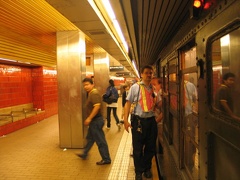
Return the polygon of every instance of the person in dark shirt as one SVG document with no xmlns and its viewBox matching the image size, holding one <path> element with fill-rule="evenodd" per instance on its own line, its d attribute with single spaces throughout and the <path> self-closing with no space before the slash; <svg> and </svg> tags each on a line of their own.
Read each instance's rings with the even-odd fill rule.
<svg viewBox="0 0 240 180">
<path fill-rule="evenodd" d="M 233 87 L 235 79 L 235 75 L 234 74 L 229 72 L 223 75 L 223 81 L 221 85 L 217 91 L 215 99 L 215 107 L 219 110 L 227 114 L 231 117 L 239 121 L 240 121 L 240 118 L 233 113 L 233 99 L 231 93 L 231 88 Z"/>
<path fill-rule="evenodd" d="M 124 116 L 124 106 L 126 102 L 126 99 L 130 86 L 127 84 L 123 86 L 122 101 L 122 116 L 121 116 L 123 120 Z M 125 122 L 122 120 L 119 122 L 123 124 Z"/>
<path fill-rule="evenodd" d="M 112 95 L 116 98 L 116 101 L 115 101 L 111 103 L 106 105 L 107 109 L 107 127 L 105 127 L 109 130 L 111 126 L 111 110 L 113 110 L 113 115 L 114 117 L 119 130 L 121 129 L 120 122 L 120 121 L 117 114 L 118 103 L 117 103 L 119 95 L 118 97 L 118 91 L 115 87 L 114 82 L 111 78 L 109 81 L 109 85 L 107 89 L 105 94 L 102 96 L 106 96 L 108 97 Z"/>
<path fill-rule="evenodd" d="M 108 146 L 105 136 L 105 135 L 102 129 L 104 125 L 104 120 L 102 115 L 101 114 L 101 104 L 102 98 L 98 91 L 94 87 L 94 86 L 93 82 L 91 78 L 86 78 L 82 81 L 85 90 L 87 93 L 86 109 L 86 113 L 87 117 L 84 123 L 85 126 L 89 126 L 87 135 L 86 140 L 87 138 L 87 143 L 85 147 L 84 146 L 84 150 L 83 154 L 79 154 L 78 156 L 83 159 L 86 159 L 89 151 L 95 142 L 97 144 L 102 160 L 96 163 L 98 165 L 110 164 L 111 162 Z"/>
</svg>

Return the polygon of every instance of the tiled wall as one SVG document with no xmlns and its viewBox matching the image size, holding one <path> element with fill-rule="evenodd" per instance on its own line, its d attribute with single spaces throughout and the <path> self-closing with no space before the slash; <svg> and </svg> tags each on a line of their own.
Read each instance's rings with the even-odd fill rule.
<svg viewBox="0 0 240 180">
<path fill-rule="evenodd" d="M 32 71 L 32 80 L 33 90 L 32 95 L 33 93 L 33 106 L 38 109 L 45 110 L 44 105 L 44 93 L 43 88 L 44 90 L 43 86 L 44 88 L 43 81 L 43 67 L 36 67 L 38 68 L 33 68 Z"/>
<path fill-rule="evenodd" d="M 56 70 L 55 70 L 44 68 L 43 71 L 43 86 L 44 98 L 43 96 L 44 102 L 44 108 L 46 112 L 46 117 L 48 117 L 58 113 L 58 99 L 57 82 L 57 77 Z"/>
<path fill-rule="evenodd" d="M 17 130 L 32 124 L 42 120 L 48 117 L 58 113 L 57 85 L 57 75 L 55 70 L 49 68 L 41 67 L 36 67 L 32 68 L 16 66 L 6 65 L 0 65 L 0 108 L 9 107 L 29 103 L 33 103 L 34 108 L 40 109 L 44 112 L 34 116 L 8 124 L 0 126 L 0 136 L 6 134 L 10 133 Z"/>
<path fill-rule="evenodd" d="M 17 66 L 13 66 L 1 65 L 0 63 L 0 108 L 17 105 L 21 104 L 30 103 L 32 102 L 32 74 L 31 69 Z"/>
</svg>

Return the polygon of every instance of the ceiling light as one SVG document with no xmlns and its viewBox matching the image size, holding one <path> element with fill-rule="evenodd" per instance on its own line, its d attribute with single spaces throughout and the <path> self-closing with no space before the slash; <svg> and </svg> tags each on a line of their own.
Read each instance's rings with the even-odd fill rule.
<svg viewBox="0 0 240 180">
<path fill-rule="evenodd" d="M 0 58 L 0 60 L 8 61 L 13 62 L 18 62 L 16 60 L 12 60 L 3 58 Z"/>
<path fill-rule="evenodd" d="M 128 55 L 128 51 L 129 49 L 122 32 L 118 22 L 116 18 L 115 14 L 109 1 L 110 0 L 88 0 L 89 4 L 90 4 L 97 15 L 115 42 L 116 43 L 128 62 L 134 71 L 137 77 L 138 76 L 139 78 L 138 72 L 133 65 Z"/>
</svg>

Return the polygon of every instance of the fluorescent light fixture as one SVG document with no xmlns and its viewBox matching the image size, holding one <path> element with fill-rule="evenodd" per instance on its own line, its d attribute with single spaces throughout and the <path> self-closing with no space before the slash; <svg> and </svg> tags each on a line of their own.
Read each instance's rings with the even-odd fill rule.
<svg viewBox="0 0 240 180">
<path fill-rule="evenodd" d="M 126 52 L 128 53 L 128 46 L 126 42 L 120 27 L 118 22 L 115 18 L 115 20 L 112 20 L 114 26 L 121 40 Z"/>
<path fill-rule="evenodd" d="M 124 81 L 126 79 L 123 77 L 110 76 L 110 79 Z"/>
<path fill-rule="evenodd" d="M 98 8 L 98 6 L 96 5 L 94 0 L 88 0 L 89 4 L 90 4 L 97 15 L 101 21 L 104 25 L 106 29 L 111 36 L 118 46 L 119 46 L 119 44 L 116 38 L 112 32 L 110 28 L 107 23 L 102 14 Z M 120 46 L 119 48 L 121 49 Z"/>
<path fill-rule="evenodd" d="M 137 73 L 138 77 L 140 77 L 140 76 L 136 67 L 136 65 L 135 60 L 132 60 L 132 62 L 134 69 Z"/>
<path fill-rule="evenodd" d="M 215 71 L 219 71 L 220 70 L 221 71 L 222 70 L 222 66 L 215 66 L 211 68 L 213 69 L 211 70 Z"/>
<path fill-rule="evenodd" d="M 94 64 L 96 65 L 99 64 L 97 65 L 102 64 L 107 64 L 109 67 L 109 59 L 107 58 L 103 58 L 101 59 L 94 59 Z"/>
<path fill-rule="evenodd" d="M 115 14 L 109 1 L 110 0 L 102 0 L 102 3 L 104 7 L 106 12 L 111 20 L 117 32 L 117 33 L 121 40 L 126 52 L 128 52 L 128 46 L 124 37 L 122 31 L 118 22 L 116 18 Z"/>
<path fill-rule="evenodd" d="M 102 4 L 104 5 L 105 9 L 109 16 L 112 20 L 115 19 L 116 19 L 116 17 L 111 5 L 109 1 L 110 0 L 102 0 Z"/>
<path fill-rule="evenodd" d="M 43 72 L 43 74 L 54 75 L 58 74 L 57 73 L 57 71 L 56 70 L 52 70 L 44 69 Z"/>
<path fill-rule="evenodd" d="M 220 40 L 221 44 L 221 46 L 228 46 L 230 42 L 230 38 L 228 33 L 227 35 L 223 36 Z"/>
<path fill-rule="evenodd" d="M 18 62 L 16 60 L 12 60 L 3 58 L 0 58 L 0 60 L 8 61 L 13 62 Z"/>
<path fill-rule="evenodd" d="M 138 72 L 133 66 L 131 60 L 128 55 L 128 51 L 129 49 L 122 32 L 118 22 L 116 18 L 115 14 L 109 1 L 110 0 L 88 0 L 89 3 L 101 21 L 110 35 L 113 39 L 121 51 L 131 67 L 135 70 L 135 74 L 139 77 Z M 106 18 L 103 14 L 100 7 L 102 5 L 104 8 L 104 13 L 107 13 L 108 18 L 110 19 L 115 31 L 117 32 L 117 36 L 119 37 L 120 41 L 120 43 L 117 39 L 116 36 L 113 32 L 106 20 Z"/>
<path fill-rule="evenodd" d="M 32 63 L 28 62 L 17 61 L 19 63 L 26 64 L 30 64 Z"/>
</svg>

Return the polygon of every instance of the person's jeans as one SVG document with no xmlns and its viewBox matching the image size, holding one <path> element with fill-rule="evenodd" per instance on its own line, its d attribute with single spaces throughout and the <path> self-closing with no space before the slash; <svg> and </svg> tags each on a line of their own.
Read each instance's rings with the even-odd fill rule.
<svg viewBox="0 0 240 180">
<path fill-rule="evenodd" d="M 102 115 L 101 117 L 95 118 L 92 121 L 89 126 L 88 132 L 86 137 L 87 141 L 87 143 L 84 149 L 84 155 L 86 155 L 87 156 L 89 152 L 95 141 L 98 147 L 99 152 L 103 160 L 107 162 L 111 162 L 111 160 L 109 152 L 108 145 L 106 141 L 105 135 L 102 129 L 104 125 L 104 121 Z"/>
<path fill-rule="evenodd" d="M 111 109 L 113 109 L 113 114 L 116 121 L 116 124 L 119 124 L 119 119 L 117 115 L 117 108 L 115 107 L 107 107 L 107 127 L 110 127 L 111 125 Z"/>
</svg>

